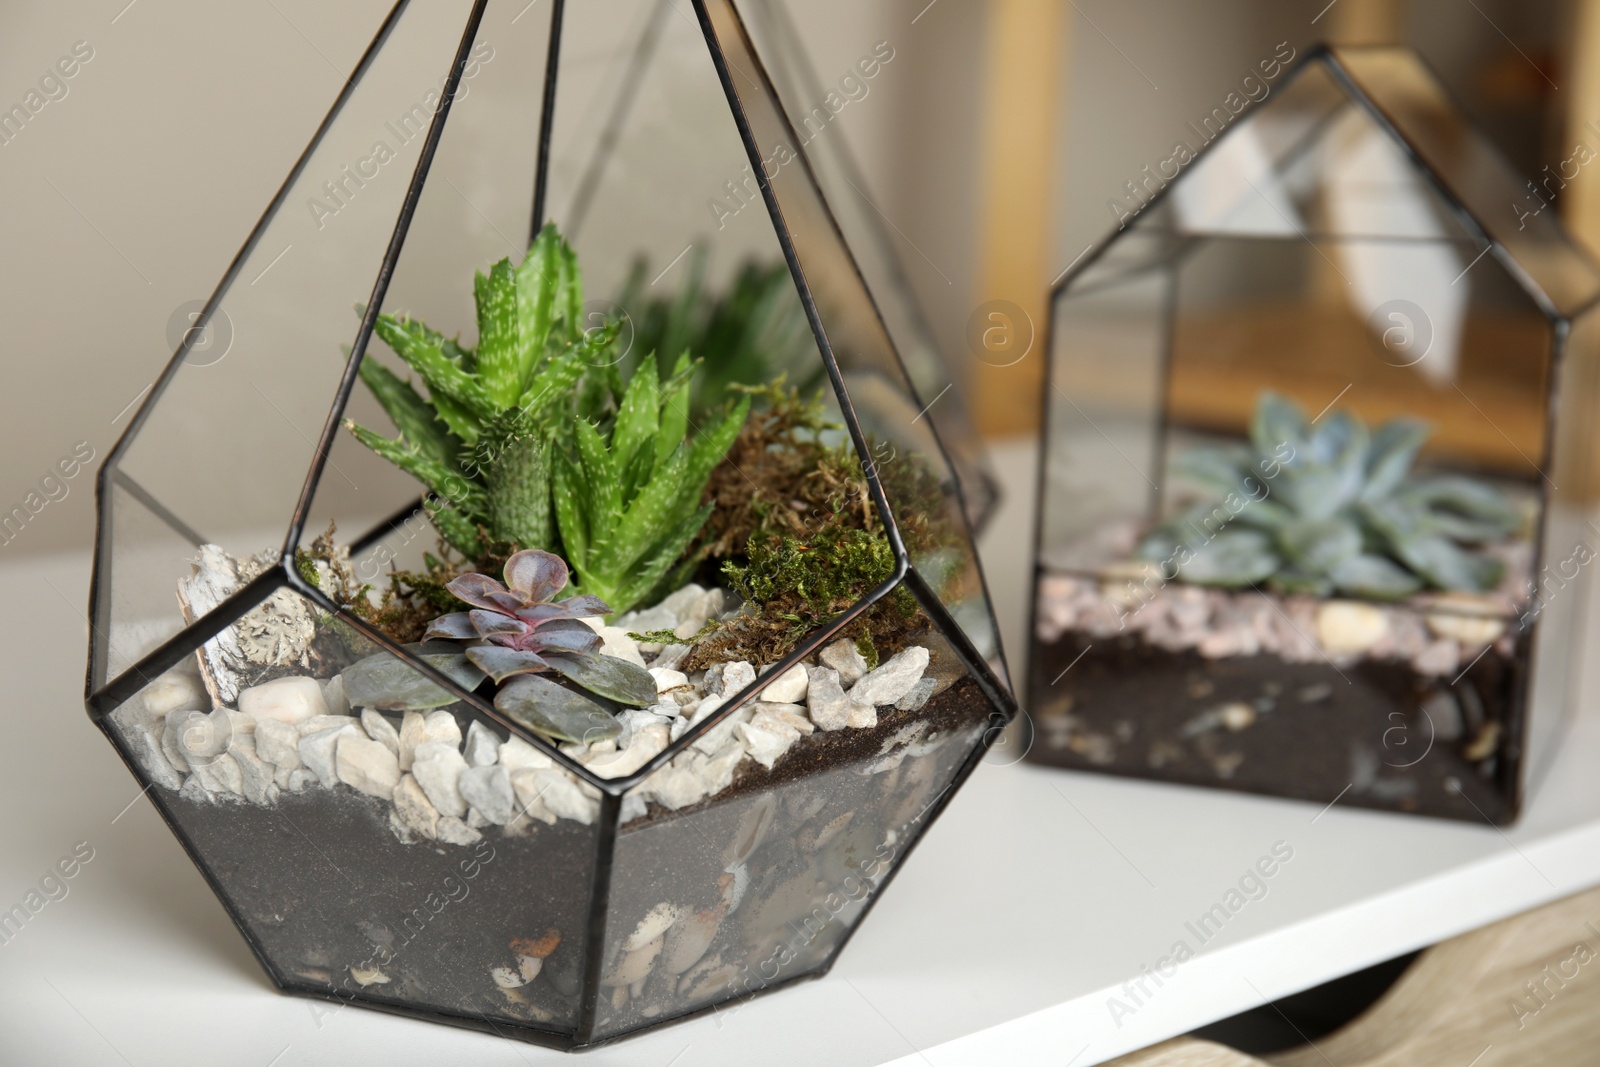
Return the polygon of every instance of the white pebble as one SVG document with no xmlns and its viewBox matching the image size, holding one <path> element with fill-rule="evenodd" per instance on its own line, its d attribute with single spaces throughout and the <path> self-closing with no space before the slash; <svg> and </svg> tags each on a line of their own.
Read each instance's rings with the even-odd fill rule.
<svg viewBox="0 0 1600 1067">
<path fill-rule="evenodd" d="M 837 669 L 829 667 L 809 667 L 808 672 L 809 677 L 808 698 L 808 714 L 814 724 L 825 732 L 844 728 L 848 723 L 851 703 L 841 686 L 841 676 Z"/>
<path fill-rule="evenodd" d="M 482 767 L 493 765 L 497 759 L 500 742 L 499 737 L 480 721 L 474 720 L 469 726 L 465 741 L 464 756 L 469 766 Z"/>
<path fill-rule="evenodd" d="M 904 697 L 923 675 L 929 663 L 929 651 L 922 646 L 913 646 L 900 652 L 861 678 L 848 692 L 854 703 L 865 705 L 890 705 Z"/>
<path fill-rule="evenodd" d="M 498 751 L 498 762 L 513 772 L 524 769 L 545 769 L 553 766 L 553 759 L 519 736 L 513 735 L 500 745 Z"/>
<path fill-rule="evenodd" d="M 630 638 L 626 629 L 614 626 L 603 626 L 597 631 L 602 639 L 601 653 L 630 662 L 643 669 L 646 665 L 637 642 Z"/>
<path fill-rule="evenodd" d="M 460 818 L 467 814 L 468 806 L 459 789 L 459 779 L 462 772 L 467 769 L 467 763 L 455 746 L 446 742 L 428 741 L 418 745 L 414 751 L 411 770 L 431 802 L 443 815 Z"/>
<path fill-rule="evenodd" d="M 656 667 L 648 671 L 655 680 L 658 694 L 664 695 L 675 690 L 687 690 L 691 689 L 688 677 L 681 671 Z"/>
<path fill-rule="evenodd" d="M 799 703 L 804 701 L 809 685 L 809 680 L 805 665 L 797 664 L 773 680 L 762 690 L 761 699 L 773 703 Z"/>
<path fill-rule="evenodd" d="M 364 735 L 352 724 L 324 730 L 300 737 L 297 747 L 302 763 L 315 773 L 320 784 L 325 788 L 332 788 L 338 781 L 335 759 L 336 744 L 344 737 L 351 736 L 364 739 Z"/>
<path fill-rule="evenodd" d="M 363 793 L 386 800 L 390 799 L 401 778 L 395 751 L 378 741 L 352 733 L 339 737 L 336 748 L 336 769 L 339 780 Z"/>
<path fill-rule="evenodd" d="M 287 676 L 241 691 L 238 697 L 238 710 L 256 720 L 270 718 L 297 724 L 314 716 L 330 714 L 320 684 L 313 678 L 298 676 Z"/>
<path fill-rule="evenodd" d="M 842 686 L 849 686 L 854 684 L 868 672 L 868 665 L 854 643 L 846 639 L 840 639 L 827 646 L 819 655 L 819 660 L 826 666 L 836 671 Z"/>
<path fill-rule="evenodd" d="M 199 710 L 208 703 L 208 698 L 199 681 L 189 674 L 170 670 L 143 690 L 143 702 L 146 709 L 152 716 L 163 717 L 175 710 Z"/>
<path fill-rule="evenodd" d="M 1316 615 L 1316 626 L 1318 641 L 1327 651 L 1336 655 L 1357 654 L 1365 651 L 1385 636 L 1389 629 L 1387 614 L 1378 607 L 1360 602 L 1333 600 L 1319 604 Z"/>
<path fill-rule="evenodd" d="M 360 718 L 361 725 L 370 739 L 383 745 L 397 757 L 400 749 L 398 732 L 392 723 L 374 708 L 363 709 Z"/>
</svg>

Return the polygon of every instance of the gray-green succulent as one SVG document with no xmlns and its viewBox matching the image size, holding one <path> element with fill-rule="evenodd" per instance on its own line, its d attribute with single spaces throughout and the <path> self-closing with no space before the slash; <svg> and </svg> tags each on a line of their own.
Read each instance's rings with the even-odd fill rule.
<svg viewBox="0 0 1600 1067">
<path fill-rule="evenodd" d="M 1259 397 L 1247 444 L 1195 447 L 1173 460 L 1172 473 L 1213 496 L 1214 503 L 1195 506 L 1149 532 L 1138 548 L 1139 559 L 1162 563 L 1184 581 L 1227 588 L 1264 584 L 1281 592 L 1399 599 L 1428 588 L 1484 592 L 1498 584 L 1504 565 L 1476 548 L 1511 537 L 1524 525 L 1523 513 L 1492 485 L 1462 475 L 1413 473 L 1412 464 L 1431 431 L 1425 423 L 1409 418 L 1392 419 L 1373 431 L 1350 413 L 1338 410 L 1309 424 L 1296 404 L 1270 391 Z"/>
</svg>

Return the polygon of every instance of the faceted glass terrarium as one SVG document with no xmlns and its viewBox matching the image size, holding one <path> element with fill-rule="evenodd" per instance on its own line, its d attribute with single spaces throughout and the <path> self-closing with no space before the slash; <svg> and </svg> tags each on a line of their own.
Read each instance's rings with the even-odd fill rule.
<svg viewBox="0 0 1600 1067">
<path fill-rule="evenodd" d="M 1594 555 L 1598 273 L 1557 226 L 1547 190 L 1519 180 L 1408 50 L 1381 48 L 1318 51 L 1249 112 L 1217 114 L 1125 204 L 1121 230 L 1054 292 L 1030 695 L 1040 731 L 1029 758 L 1048 764 L 1502 824 L 1510 821 L 1554 746 L 1571 699 Z"/>
<path fill-rule="evenodd" d="M 704 0 L 665 19 L 656 0 L 528 11 L 523 4 L 399 2 L 102 472 L 88 704 L 281 988 L 571 1048 L 609 1039 L 825 971 L 922 832 L 1015 710 L 956 477 L 732 3 Z M 636 62 L 645 29 L 663 43 L 653 62 Z"/>
</svg>

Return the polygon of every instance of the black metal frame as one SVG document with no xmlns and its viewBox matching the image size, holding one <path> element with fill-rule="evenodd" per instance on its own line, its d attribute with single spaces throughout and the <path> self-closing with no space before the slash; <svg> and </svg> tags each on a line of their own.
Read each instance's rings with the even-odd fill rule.
<svg viewBox="0 0 1600 1067">
<path fill-rule="evenodd" d="M 909 853 L 1019 708 L 1008 687 L 992 670 L 920 575 L 913 569 L 874 463 L 862 463 L 869 491 L 895 554 L 895 572 L 853 607 L 808 635 L 782 661 L 630 776 L 603 779 L 541 737 L 499 714 L 490 703 L 403 650 L 394 640 L 348 612 L 299 575 L 294 556 L 431 165 L 489 0 L 474 1 L 324 426 L 276 564 L 113 678 L 107 678 L 112 564 L 111 490 L 115 484 L 144 502 L 150 497 L 120 470 L 119 464 L 332 125 L 411 2 L 397 0 L 316 131 L 213 293 L 97 474 L 97 537 L 90 597 L 91 645 L 85 692 L 86 710 L 137 778 L 144 780 L 137 760 L 108 720 L 115 709 L 276 591 L 291 589 L 464 701 L 473 713 L 524 739 L 601 795 L 579 1020 L 574 1030 L 496 1024 L 485 1018 L 422 1009 L 407 1003 L 370 997 L 348 998 L 306 986 L 277 972 L 160 792 L 151 790 L 156 808 L 225 907 L 275 984 L 285 991 L 473 1028 L 567 1050 L 619 1039 L 640 1030 L 594 1040 L 607 907 L 622 796 L 758 695 L 765 686 L 807 657 L 903 583 L 956 652 L 994 710 L 987 731 L 928 810 L 860 912 L 858 927 Z M 862 457 L 870 454 L 774 191 L 763 171 L 760 154 L 706 4 L 724 4 L 749 45 L 734 0 L 692 0 L 694 9 L 838 401 L 854 447 Z M 564 0 L 553 0 L 531 227 L 536 234 L 543 214 Z M 821 968 L 760 987 L 759 994 L 826 973 L 856 929 L 850 928 Z M 357 547 L 372 544 L 416 513 L 420 499 L 357 540 Z M 153 512 L 193 545 L 203 544 L 204 537 L 160 506 Z M 722 1001 L 681 1016 L 653 1021 L 647 1029 L 717 1009 Z M 756 59 L 760 84 L 777 97 Z M 796 149 L 813 185 L 816 180 L 795 139 Z M 935 431 L 934 439 L 949 470 L 949 461 Z M 959 478 L 951 489 L 961 505 Z"/>
<path fill-rule="evenodd" d="M 1355 52 L 1387 46 L 1334 47 L 1320 44 L 1300 59 L 1276 89 L 1282 93 L 1307 70 L 1321 65 L 1347 97 L 1389 136 L 1480 252 L 1488 251 L 1543 315 L 1549 329 L 1547 409 L 1542 467 L 1553 454 L 1556 425 L 1554 399 L 1559 393 L 1567 337 L 1575 320 L 1600 306 L 1600 292 L 1575 308 L 1560 311 L 1544 289 L 1521 268 L 1506 245 L 1492 236 L 1445 176 L 1425 157 L 1338 57 L 1338 52 Z M 1036 697 L 1040 582 L 1046 573 L 1043 563 L 1046 520 L 1043 502 L 1049 490 L 1052 401 L 1055 373 L 1055 335 L 1058 303 L 1079 278 L 1087 273 L 1125 232 L 1120 227 L 1102 238 L 1095 249 L 1050 287 L 1050 313 L 1044 337 L 1048 385 L 1040 395 L 1041 456 L 1035 482 L 1036 513 L 1033 541 L 1034 578 L 1029 613 L 1025 691 L 1031 703 Z M 1514 668 L 1514 698 L 1508 712 L 1505 766 L 1499 775 L 1508 800 L 1506 826 L 1516 820 L 1527 791 L 1525 742 L 1528 718 L 1527 699 L 1531 680 L 1520 661 Z M 1537 528 L 1533 535 L 1534 557 L 1532 573 L 1539 574 L 1543 563 L 1546 521 L 1551 500 L 1548 484 L 1540 488 L 1541 505 Z M 1175 296 L 1170 292 L 1164 308 L 1166 344 L 1160 375 L 1164 380 L 1169 374 Z M 1172 776 L 1129 768 L 1084 768 L 1115 776 L 1174 782 Z M 1246 123 L 1248 111 L 1194 155 L 1196 162 Z M 1182 174 L 1157 191 L 1139 211 L 1140 217 L 1157 209 L 1182 178 Z M 1190 251 L 1187 247 L 1166 259 L 1135 270 L 1170 269 Z M 1304 151 L 1324 124 L 1320 121 L 1285 158 L 1294 158 Z M 1157 434 L 1164 437 L 1169 423 L 1164 398 Z M 1534 619 L 1525 639 L 1536 645 L 1541 620 Z M 1593 267 L 1593 258 L 1574 243 L 1572 250 Z M 1444 82 L 1429 68 L 1439 86 Z M 1359 798 L 1347 802 L 1364 807 Z M 1462 114 L 1467 110 L 1452 100 Z"/>
</svg>

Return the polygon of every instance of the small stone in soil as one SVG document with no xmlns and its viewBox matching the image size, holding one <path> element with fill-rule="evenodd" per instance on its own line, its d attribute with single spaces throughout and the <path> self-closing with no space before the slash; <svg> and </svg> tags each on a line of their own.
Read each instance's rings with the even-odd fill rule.
<svg viewBox="0 0 1600 1067">
<path fill-rule="evenodd" d="M 481 722 L 475 720 L 469 725 L 464 748 L 464 757 L 469 765 L 475 767 L 489 766 L 496 763 L 500 741 L 497 735 Z"/>
<path fill-rule="evenodd" d="M 649 671 L 656 683 L 658 694 L 666 694 L 675 690 L 691 688 L 687 675 L 678 670 L 653 667 Z"/>
<path fill-rule="evenodd" d="M 349 715 L 352 711 L 345 690 L 342 675 L 336 675 L 335 677 L 322 684 L 324 701 L 329 713 L 337 715 Z"/>
<path fill-rule="evenodd" d="M 136 724 L 127 731 L 128 740 L 136 758 L 147 774 L 156 784 L 173 791 L 181 789 L 184 780 L 164 754 L 160 741 L 144 726 Z"/>
<path fill-rule="evenodd" d="M 301 676 L 286 676 L 239 692 L 238 710 L 256 720 L 270 718 L 297 724 L 318 715 L 329 714 L 321 686 L 315 679 Z"/>
<path fill-rule="evenodd" d="M 841 686 L 849 686 L 854 684 L 868 672 L 868 665 L 854 643 L 846 639 L 840 639 L 825 647 L 818 657 L 822 664 L 836 672 Z"/>
<path fill-rule="evenodd" d="M 751 758 L 770 770 L 776 762 L 800 736 L 799 732 L 774 720 L 765 727 L 757 726 L 752 723 L 743 723 L 738 726 L 738 731 L 745 743 Z"/>
<path fill-rule="evenodd" d="M 847 725 L 852 728 L 863 729 L 874 728 L 877 724 L 878 718 L 876 705 L 860 703 L 851 700 L 849 706 L 847 717 Z"/>
<path fill-rule="evenodd" d="M 1332 685 L 1328 683 L 1320 683 L 1304 687 L 1296 691 L 1296 699 L 1302 703 L 1316 703 L 1326 700 L 1332 695 L 1333 689 Z"/>
<path fill-rule="evenodd" d="M 755 711 L 752 720 L 753 725 L 764 726 L 764 720 L 769 719 L 780 722 L 804 735 L 809 735 L 814 732 L 815 726 L 805 713 L 804 707 L 798 704 L 763 702 L 755 703 Z"/>
<path fill-rule="evenodd" d="M 346 715 L 319 715 L 306 720 L 295 725 L 299 733 L 303 737 L 326 730 L 347 726 L 356 726 L 360 723 L 358 718 Z"/>
<path fill-rule="evenodd" d="M 370 739 L 383 745 L 398 758 L 400 748 L 398 732 L 392 723 L 374 708 L 363 709 L 360 718 L 361 725 Z"/>
<path fill-rule="evenodd" d="M 263 720 L 256 726 L 255 737 L 257 756 L 273 764 L 280 772 L 287 770 L 292 771 L 302 765 L 298 750 L 299 733 L 293 725 L 277 720 Z"/>
<path fill-rule="evenodd" d="M 924 677 L 915 683 L 907 693 L 895 702 L 895 708 L 900 711 L 914 712 L 920 710 L 932 695 L 937 684 L 936 680 L 930 677 Z"/>
<path fill-rule="evenodd" d="M 392 795 L 396 816 L 403 827 L 419 836 L 430 839 L 437 837 L 440 814 L 428 798 L 413 775 L 404 774 Z"/>
<path fill-rule="evenodd" d="M 472 845 L 483 838 L 481 832 L 467 825 L 462 819 L 451 816 L 443 816 L 439 819 L 437 839 L 448 844 L 463 845 Z"/>
<path fill-rule="evenodd" d="M 808 674 L 803 664 L 797 664 L 771 681 L 762 692 L 761 699 L 773 703 L 799 703 L 804 701 L 809 683 Z"/>
<path fill-rule="evenodd" d="M 359 791 L 388 801 L 401 778 L 396 754 L 379 741 L 352 733 L 339 738 L 336 748 L 336 768 L 339 779 Z"/>
<path fill-rule="evenodd" d="M 632 663 L 643 669 L 646 665 L 637 642 L 627 636 L 627 630 L 614 626 L 604 626 L 598 631 L 602 641 L 601 653 Z"/>
<path fill-rule="evenodd" d="M 467 814 L 467 804 L 458 789 L 459 776 L 467 767 L 466 761 L 453 745 L 443 742 L 424 742 L 416 747 L 411 769 L 429 799 L 442 815 L 460 818 Z"/>
<path fill-rule="evenodd" d="M 302 736 L 298 743 L 298 750 L 302 763 L 314 772 L 323 788 L 332 788 L 338 781 L 335 762 L 335 747 L 343 736 L 365 737 L 354 725 L 345 725 Z"/>
<path fill-rule="evenodd" d="M 188 674 L 179 672 L 169 672 L 147 686 L 143 693 L 143 702 L 147 711 L 158 717 L 163 717 L 173 711 L 182 710 L 199 710 L 209 700 L 198 680 Z"/>
<path fill-rule="evenodd" d="M 1256 711 L 1251 705 L 1240 702 L 1231 702 L 1218 709 L 1218 716 L 1221 724 L 1230 731 L 1235 732 L 1242 731 L 1254 723 L 1256 719 Z"/>
<path fill-rule="evenodd" d="M 809 667 L 808 672 L 809 679 L 808 700 L 808 714 L 815 725 L 826 732 L 844 728 L 848 723 L 851 703 L 841 685 L 841 675 L 837 669 L 829 667 Z"/>
<path fill-rule="evenodd" d="M 258 757 L 256 737 L 249 734 L 236 734 L 230 741 L 229 752 L 240 769 L 241 779 L 241 792 L 247 801 L 258 806 L 271 806 L 277 802 L 279 790 L 274 781 L 274 768 Z"/>
<path fill-rule="evenodd" d="M 510 821 L 515 807 L 515 795 L 506 768 L 496 765 L 478 765 L 467 768 L 459 775 L 457 783 L 458 790 L 465 801 L 491 824 L 503 825 Z"/>
<path fill-rule="evenodd" d="M 901 651 L 857 681 L 848 692 L 852 700 L 863 705 L 890 705 L 902 698 L 923 677 L 929 662 L 929 651 L 922 646 L 912 646 Z"/>
<path fill-rule="evenodd" d="M 756 675 L 753 667 L 747 661 L 733 661 L 724 664 L 716 690 L 709 691 L 714 695 L 732 697 L 756 681 Z"/>
<path fill-rule="evenodd" d="M 529 742 L 520 737 L 513 735 L 500 745 L 498 751 L 498 761 L 512 771 L 524 769 L 541 769 L 553 767 L 553 760 Z"/>
</svg>

